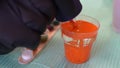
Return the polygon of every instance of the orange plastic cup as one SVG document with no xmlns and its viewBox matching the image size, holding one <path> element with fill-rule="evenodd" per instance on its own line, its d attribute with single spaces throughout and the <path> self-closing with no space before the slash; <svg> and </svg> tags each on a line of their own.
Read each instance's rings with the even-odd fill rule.
<svg viewBox="0 0 120 68">
<path fill-rule="evenodd" d="M 77 21 L 76 19 L 74 24 L 78 26 L 74 26 L 72 22 L 71 24 L 71 21 L 63 22 L 61 25 L 61 29 L 62 37 L 64 41 L 64 48 L 66 59 L 72 63 L 78 64 L 86 62 L 89 58 L 90 56 L 91 48 L 97 36 L 98 30 L 100 25 L 98 21 L 95 19 L 91 17 L 83 15 L 81 15 Z"/>
</svg>

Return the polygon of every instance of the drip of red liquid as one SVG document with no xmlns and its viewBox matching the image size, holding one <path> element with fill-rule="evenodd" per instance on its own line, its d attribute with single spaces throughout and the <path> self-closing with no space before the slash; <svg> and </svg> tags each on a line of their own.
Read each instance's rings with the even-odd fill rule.
<svg viewBox="0 0 120 68">
<path fill-rule="evenodd" d="M 76 22 L 72 20 L 69 22 L 72 24 L 73 28 L 76 28 L 78 26 L 75 24 Z"/>
<path fill-rule="evenodd" d="M 79 30 L 80 25 L 77 24 L 77 21 L 71 20 L 70 23 L 71 23 L 73 27 L 72 31 L 75 32 L 80 32 L 80 28 Z"/>
</svg>

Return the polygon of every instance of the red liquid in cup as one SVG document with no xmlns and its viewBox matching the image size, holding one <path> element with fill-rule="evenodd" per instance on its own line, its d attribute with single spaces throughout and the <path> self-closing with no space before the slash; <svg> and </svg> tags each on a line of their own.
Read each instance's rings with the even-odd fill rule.
<svg viewBox="0 0 120 68">
<path fill-rule="evenodd" d="M 77 25 L 76 29 L 73 25 L 72 26 L 70 21 L 62 24 L 62 34 L 67 35 L 65 36 L 72 37 L 73 39 L 73 40 L 66 43 L 64 43 L 65 53 L 65 57 L 66 55 L 67 60 L 73 63 L 81 63 L 85 62 L 89 59 L 91 48 L 93 43 L 96 38 L 97 33 L 93 33 L 96 32 L 97 32 L 98 28 L 97 26 L 93 24 L 86 21 L 78 20 L 79 21 L 75 21 L 77 22 L 73 24 Z M 90 38 L 89 43 L 85 44 L 85 38 Z M 77 34 L 70 34 L 69 32 L 73 32 L 75 33 L 79 33 Z M 80 34 L 81 34 L 83 33 L 87 33 L 85 34 L 80 36 Z M 78 41 L 80 41 L 79 45 L 78 42 Z M 65 30 L 70 31 L 68 32 L 66 32 L 67 31 Z"/>
</svg>

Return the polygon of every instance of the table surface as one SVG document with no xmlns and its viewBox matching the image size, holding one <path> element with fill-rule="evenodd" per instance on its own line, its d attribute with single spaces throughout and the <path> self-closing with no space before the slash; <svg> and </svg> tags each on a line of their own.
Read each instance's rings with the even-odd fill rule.
<svg viewBox="0 0 120 68">
<path fill-rule="evenodd" d="M 61 37 L 61 33 L 59 29 L 58 31 L 51 40 L 52 41 L 49 41 L 45 48 L 44 48 L 36 58 L 34 61 L 29 64 L 25 65 L 22 65 L 18 64 L 17 58 L 19 57 L 20 53 L 20 48 L 15 49 L 14 51 L 9 54 L 5 55 L 1 55 L 0 58 L 0 68 L 120 68 L 120 34 L 116 33 L 113 29 L 112 22 L 112 0 L 81 0 L 81 2 L 83 5 L 83 9 L 81 13 L 82 14 L 88 15 L 97 19 L 100 23 L 100 28 L 98 34 L 97 39 L 94 44 L 92 48 L 90 60 L 85 63 L 81 64 L 74 64 L 70 63 L 65 59 L 64 52 L 63 41 Z"/>
</svg>

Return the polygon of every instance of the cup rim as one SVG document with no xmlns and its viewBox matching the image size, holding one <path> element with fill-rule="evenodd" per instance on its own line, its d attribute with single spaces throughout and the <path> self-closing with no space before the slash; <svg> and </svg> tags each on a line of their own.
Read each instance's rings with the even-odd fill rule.
<svg viewBox="0 0 120 68">
<path fill-rule="evenodd" d="M 71 32 L 68 30 L 62 28 L 62 25 L 66 22 L 62 22 L 61 25 L 61 29 L 68 32 L 68 33 L 77 34 L 83 35 L 86 34 L 97 33 L 100 27 L 100 24 L 98 20 L 92 17 L 87 15 L 82 14 L 79 16 L 83 16 L 89 18 L 90 18 L 95 21 L 96 21 L 97 25 L 97 30 L 91 32 L 85 33 L 79 33 Z M 65 21 L 68 22 L 70 21 Z M 94 25 L 96 26 L 95 23 Z M 89 22 L 88 20 L 87 22 Z M 85 19 L 85 21 L 86 21 L 86 20 Z M 92 24 L 93 24 L 93 23 L 92 22 Z"/>
</svg>

